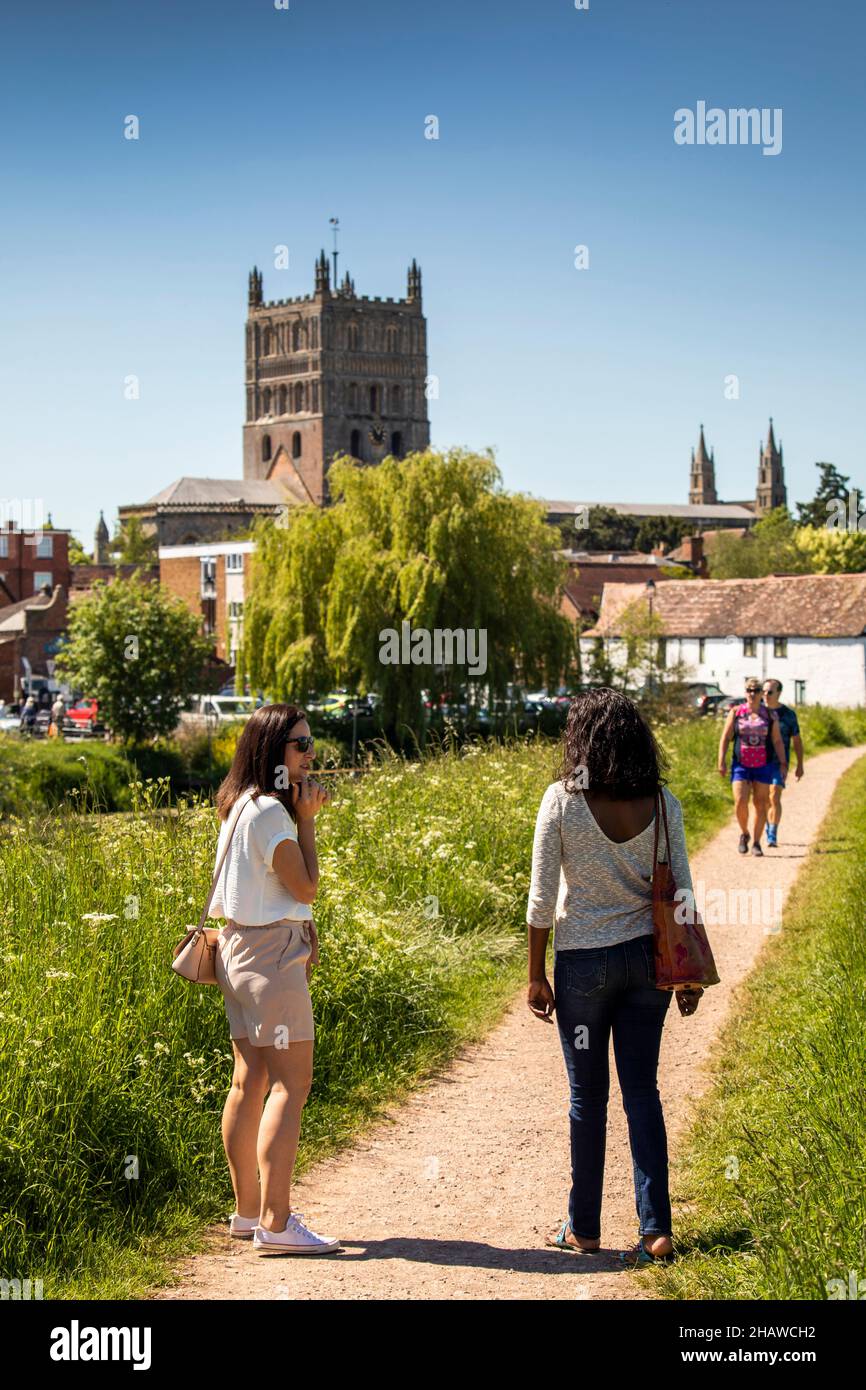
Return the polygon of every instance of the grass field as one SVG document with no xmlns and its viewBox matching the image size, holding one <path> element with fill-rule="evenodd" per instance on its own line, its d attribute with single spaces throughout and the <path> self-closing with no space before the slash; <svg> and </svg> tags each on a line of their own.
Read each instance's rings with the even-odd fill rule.
<svg viewBox="0 0 866 1390">
<path fill-rule="evenodd" d="M 231 1191 L 220 1140 L 219 1116 L 230 1077 L 230 1049 L 220 993 L 187 985 L 169 969 L 172 946 L 198 914 L 212 867 L 217 822 L 211 809 L 182 802 L 167 814 L 158 782 L 131 787 L 132 811 L 124 816 L 80 816 L 69 810 L 5 821 L 0 839 L 0 951 L 2 955 L 0 1103 L 0 1276 L 43 1279 L 45 1297 L 132 1297 L 163 1277 L 169 1257 L 189 1250 L 205 1224 L 231 1210 Z M 321 964 L 312 982 L 317 1034 L 315 1081 L 304 1119 L 300 1167 L 348 1139 L 371 1115 L 495 1022 L 524 976 L 525 907 L 535 812 L 556 765 L 556 745 L 531 743 L 443 751 L 411 763 L 392 758 L 362 780 L 346 781 L 319 823 L 322 888 L 314 910 L 321 937 Z M 673 791 L 682 799 L 691 850 L 729 815 L 729 790 L 713 770 L 718 724 L 697 720 L 662 731 Z M 848 715 L 830 735 L 854 736 Z"/>
<path fill-rule="evenodd" d="M 866 999 L 866 759 L 862 759 L 842 779 L 819 837 L 820 853 L 811 857 L 798 878 L 780 936 L 768 939 L 760 964 L 747 983 L 742 1005 L 722 1033 L 713 1088 L 698 1106 L 684 1171 L 672 1196 L 685 1205 L 675 1223 L 682 1258 L 669 1268 L 642 1272 L 660 1296 L 677 1299 L 821 1300 L 866 1295 L 866 1241 L 866 1032 L 863 1025 Z"/>
</svg>

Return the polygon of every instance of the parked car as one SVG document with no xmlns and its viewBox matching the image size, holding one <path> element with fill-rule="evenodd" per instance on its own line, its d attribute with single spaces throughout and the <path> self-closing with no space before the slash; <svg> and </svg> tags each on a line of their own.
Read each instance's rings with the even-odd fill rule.
<svg viewBox="0 0 866 1390">
<path fill-rule="evenodd" d="M 221 725 L 248 720 L 260 703 L 252 696 L 202 695 L 196 695 L 189 698 L 181 715 L 181 723 L 188 725 Z"/>
<path fill-rule="evenodd" d="M 719 712 L 721 706 L 726 703 L 738 703 L 737 697 L 728 696 L 722 692 L 719 686 L 713 683 L 699 682 L 688 683 L 686 687 L 687 697 L 700 714 L 714 714 Z"/>
<path fill-rule="evenodd" d="M 66 720 L 75 728 L 79 729 L 83 732 L 94 732 L 99 724 L 99 706 L 97 700 L 85 698 L 77 701 L 66 710 Z"/>
</svg>

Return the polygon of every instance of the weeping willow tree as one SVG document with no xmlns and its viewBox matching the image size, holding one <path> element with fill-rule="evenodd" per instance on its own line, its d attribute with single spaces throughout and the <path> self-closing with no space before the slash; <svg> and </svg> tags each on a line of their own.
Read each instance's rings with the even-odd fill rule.
<svg viewBox="0 0 866 1390">
<path fill-rule="evenodd" d="M 293 508 L 285 525 L 272 521 L 257 524 L 240 664 L 252 683 L 274 699 L 303 701 L 308 692 L 336 684 L 379 692 L 385 728 L 422 730 L 422 689 L 438 694 L 461 689 L 496 698 L 516 679 L 532 685 L 560 681 L 574 645 L 570 625 L 558 610 L 564 572 L 558 531 L 546 524 L 542 504 L 505 492 L 492 455 L 453 450 L 443 454 L 430 451 L 364 468 L 346 457 L 334 461 L 328 474 L 333 506 Z M 486 670 L 473 677 L 468 667 L 383 660 L 383 633 L 402 633 L 405 622 L 412 630 L 486 632 Z"/>
</svg>

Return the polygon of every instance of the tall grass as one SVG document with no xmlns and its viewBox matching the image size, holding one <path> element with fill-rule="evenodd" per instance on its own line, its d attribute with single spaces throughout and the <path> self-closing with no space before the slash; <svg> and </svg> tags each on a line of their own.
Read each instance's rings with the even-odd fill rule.
<svg viewBox="0 0 866 1390">
<path fill-rule="evenodd" d="M 185 799 L 167 807 L 168 782 L 134 781 L 128 788 L 130 812 L 122 816 L 76 815 L 77 796 L 55 813 L 6 820 L 0 840 L 0 1114 L 0 1276 L 43 1279 L 46 1296 L 131 1297 L 165 1276 L 166 1261 L 197 1238 L 203 1224 L 230 1211 L 231 1192 L 220 1140 L 219 1117 L 232 1068 L 223 1004 L 218 990 L 189 986 L 169 969 L 172 947 L 198 913 L 210 880 L 217 827 L 212 808 Z M 317 1031 L 315 1080 L 304 1118 L 300 1167 L 346 1140 L 381 1106 L 486 1030 L 506 1006 L 523 974 L 526 899 L 535 811 L 557 761 L 557 745 L 533 740 L 505 746 L 447 748 L 411 763 L 392 756 L 362 780 L 341 779 L 336 802 L 321 815 L 319 839 L 322 886 L 314 911 L 321 938 L 321 963 L 312 985 Z M 729 790 L 713 770 L 718 726 L 704 719 L 661 731 L 673 790 L 683 799 L 691 849 L 729 814 Z"/>
<path fill-rule="evenodd" d="M 866 1279 L 866 1034 L 863 1027 L 866 992 L 866 758 L 842 778 L 811 858 L 796 886 L 780 937 L 770 938 L 760 964 L 747 983 L 741 1005 L 720 1038 L 714 1086 L 698 1107 L 683 1172 L 674 1195 L 681 1212 L 677 1226 L 682 1258 L 670 1268 L 645 1273 L 658 1295 L 676 1299 L 825 1299 L 849 1288 L 851 1270 L 857 1281 Z"/>
</svg>

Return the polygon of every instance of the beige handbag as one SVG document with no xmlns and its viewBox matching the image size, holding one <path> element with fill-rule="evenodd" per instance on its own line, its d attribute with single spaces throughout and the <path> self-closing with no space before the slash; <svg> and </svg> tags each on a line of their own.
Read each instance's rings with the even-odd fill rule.
<svg viewBox="0 0 866 1390">
<path fill-rule="evenodd" d="M 207 898 L 197 927 L 190 927 L 182 940 L 174 950 L 171 968 L 182 977 L 192 982 L 202 984 L 218 984 L 216 973 L 216 955 L 219 930 L 205 926 L 216 887 L 243 807 L 250 798 L 248 794 L 238 800 L 234 813 L 234 820 L 215 871 Z"/>
</svg>

